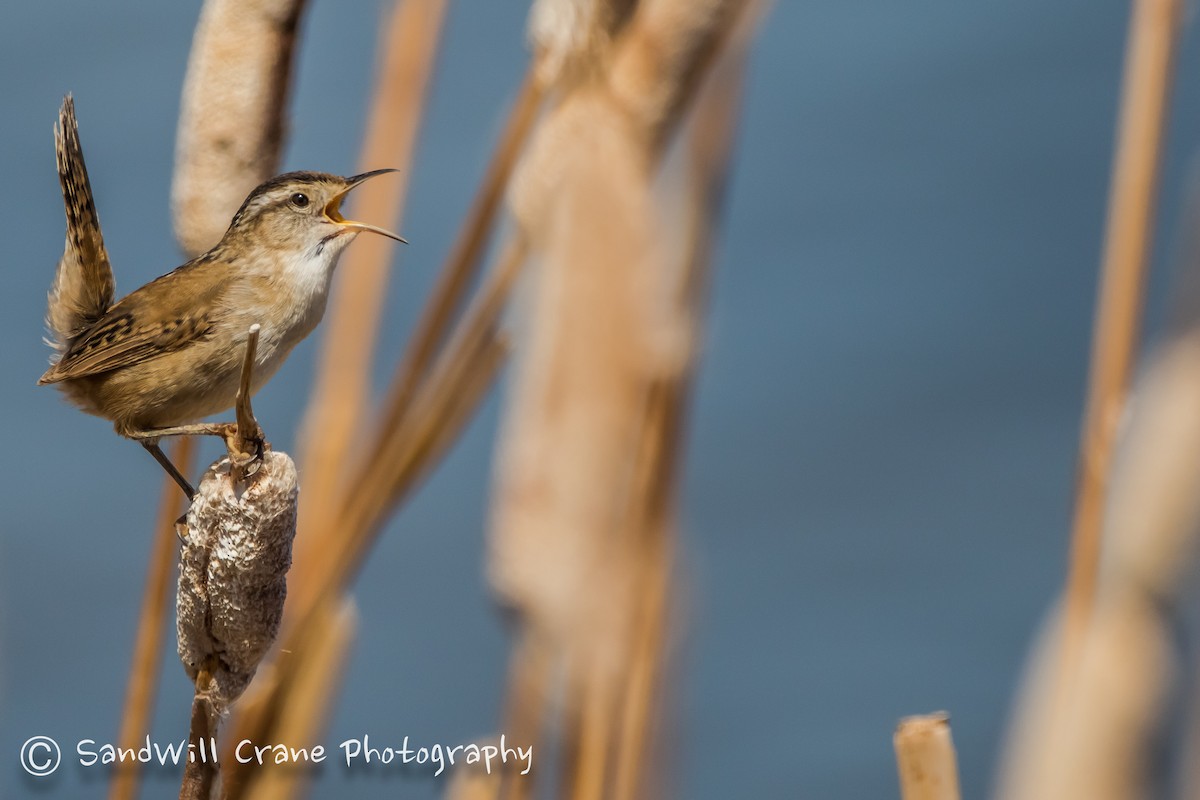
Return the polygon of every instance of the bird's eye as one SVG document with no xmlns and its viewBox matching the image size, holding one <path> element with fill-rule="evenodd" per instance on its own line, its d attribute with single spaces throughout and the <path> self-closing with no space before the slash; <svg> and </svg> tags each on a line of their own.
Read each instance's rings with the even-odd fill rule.
<svg viewBox="0 0 1200 800">
<path fill-rule="evenodd" d="M 290 201 L 296 208 L 305 208 L 309 203 L 309 197 L 303 193 L 297 192 L 290 196 Z"/>
</svg>

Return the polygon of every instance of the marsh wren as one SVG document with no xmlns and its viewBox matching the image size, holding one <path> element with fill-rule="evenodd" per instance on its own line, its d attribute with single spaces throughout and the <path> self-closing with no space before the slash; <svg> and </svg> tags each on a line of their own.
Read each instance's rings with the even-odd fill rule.
<svg viewBox="0 0 1200 800">
<path fill-rule="evenodd" d="M 141 442 L 191 497 L 193 489 L 157 446 L 163 436 L 206 434 L 229 436 L 228 424 L 200 424 L 198 420 L 234 407 L 250 325 L 260 326 L 251 387 L 255 391 L 275 373 L 293 347 L 313 330 L 322 317 L 338 256 L 364 230 L 404 242 L 400 236 L 376 226 L 345 219 L 338 208 L 348 193 L 365 180 L 394 170 L 378 170 L 346 178 L 315 172 L 291 172 L 268 180 L 249 194 L 218 244 L 208 251 L 113 303 L 113 279 L 85 169 L 71 97 L 65 99 L 55 133 L 57 162 L 67 218 L 66 246 L 49 297 L 47 322 L 58 357 L 37 383 L 54 384 L 82 411 L 111 420 L 118 434 Z"/>
</svg>

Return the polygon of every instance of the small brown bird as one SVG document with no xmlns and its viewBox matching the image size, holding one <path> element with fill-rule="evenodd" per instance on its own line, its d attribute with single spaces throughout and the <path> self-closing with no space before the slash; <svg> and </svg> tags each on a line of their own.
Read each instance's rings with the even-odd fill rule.
<svg viewBox="0 0 1200 800">
<path fill-rule="evenodd" d="M 343 218 L 338 207 L 347 194 L 364 180 L 393 170 L 378 170 L 347 178 L 317 172 L 292 172 L 273 178 L 250 192 L 221 240 L 214 248 L 113 303 L 114 282 L 84 164 L 71 97 L 64 101 L 56 131 L 57 164 L 67 217 L 67 241 L 49 297 L 47 323 L 58 356 L 37 383 L 54 384 L 83 411 L 112 421 L 118 434 L 141 442 L 191 497 L 193 489 L 157 446 L 162 436 L 198 434 L 227 435 L 229 425 L 197 424 L 198 420 L 234 407 L 250 326 L 259 324 L 260 334 L 253 369 L 252 392 L 272 377 L 293 347 L 313 330 L 322 317 L 337 258 L 360 231 L 371 231 L 404 242 L 398 235 L 377 227 Z"/>
</svg>

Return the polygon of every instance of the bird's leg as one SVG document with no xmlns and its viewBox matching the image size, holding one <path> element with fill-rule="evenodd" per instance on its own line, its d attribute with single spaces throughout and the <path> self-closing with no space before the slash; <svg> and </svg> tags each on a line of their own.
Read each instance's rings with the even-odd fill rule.
<svg viewBox="0 0 1200 800">
<path fill-rule="evenodd" d="M 176 436 L 205 435 L 218 436 L 224 441 L 231 457 L 244 463 L 260 460 L 267 446 L 262 430 L 255 421 L 252 431 L 240 433 L 238 423 L 202 423 L 160 428 L 139 429 L 125 428 L 118 431 L 124 436 L 139 441 L 150 450 L 149 442 L 154 442 L 163 437 Z M 247 444 L 253 449 L 245 450 Z"/>
<path fill-rule="evenodd" d="M 138 429 L 125 428 L 118 431 L 121 435 L 140 441 L 156 440 L 162 437 L 196 435 L 210 435 L 228 438 L 236 427 L 236 423 L 200 423 L 160 428 Z"/>
<path fill-rule="evenodd" d="M 142 445 L 155 459 L 184 492 L 189 502 L 193 501 L 195 490 L 159 446 L 157 438 L 147 438 L 138 440 Z"/>
<path fill-rule="evenodd" d="M 195 490 L 160 448 L 158 443 L 160 438 L 168 436 L 201 435 L 213 435 L 222 437 L 228 446 L 235 436 L 236 426 L 232 423 L 203 423 L 162 428 L 138 429 L 122 425 L 117 426 L 117 432 L 121 435 L 139 442 L 156 460 L 180 487 L 191 503 L 195 495 Z"/>
</svg>

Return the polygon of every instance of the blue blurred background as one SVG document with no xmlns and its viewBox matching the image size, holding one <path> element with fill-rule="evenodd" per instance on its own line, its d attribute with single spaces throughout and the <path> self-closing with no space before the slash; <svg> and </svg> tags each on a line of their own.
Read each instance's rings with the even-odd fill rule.
<svg viewBox="0 0 1200 800">
<path fill-rule="evenodd" d="M 966 797 L 985 796 L 1026 648 L 1063 575 L 1076 443 L 1128 6 L 1124 3 L 925 0 L 907 3 L 778 0 L 755 45 L 714 287 L 683 491 L 686 608 L 672 760 L 682 798 L 897 796 L 890 736 L 899 716 L 938 709 L 951 711 Z M 137 448 L 34 384 L 49 354 L 40 341 L 45 293 L 62 246 L 63 220 L 50 131 L 63 93 L 73 91 L 104 231 L 122 294 L 178 264 L 167 205 L 180 86 L 199 3 L 45 1 L 4 5 L 0 27 L 3 289 L 0 293 L 0 367 L 6 468 L 0 487 L 0 797 L 101 795 L 107 775 L 72 763 L 74 741 L 114 739 L 160 482 L 158 467 Z M 482 581 L 483 522 L 497 403 L 494 398 L 423 491 L 393 523 L 357 584 L 361 629 L 327 745 L 352 737 L 456 743 L 476 740 L 497 726 L 508 641 Z M 414 243 L 398 255 L 380 360 L 397 353 L 465 208 L 525 63 L 523 3 L 454 2 L 402 232 Z M 383 2 L 313 2 L 305 25 L 284 167 L 354 171 Z M 1194 79 L 1180 84 L 1168 152 L 1156 264 L 1164 263 L 1200 118 Z M 315 342 L 308 341 L 255 401 L 277 447 L 290 449 L 311 375 Z M 422 771 L 370 772 L 325 764 L 313 796 L 437 797 L 445 784 Z M 170 651 L 152 737 L 167 742 L 186 732 L 190 686 Z M 58 776 L 34 783 L 18 767 L 19 744 L 34 733 L 55 736 L 68 752 Z M 174 796 L 179 778 L 173 768 L 149 771 L 146 796 Z M 1195 42 L 1187 42 L 1179 74 L 1200 72 Z M 1150 321 L 1157 320 L 1164 280 L 1155 277 Z"/>
</svg>

